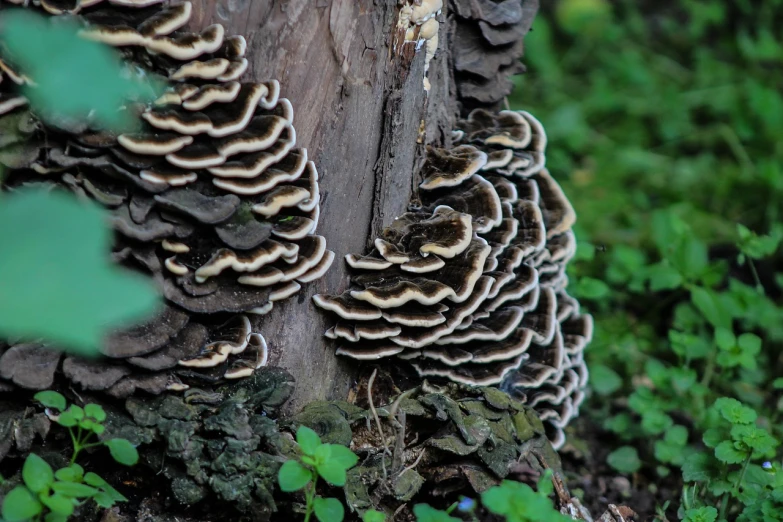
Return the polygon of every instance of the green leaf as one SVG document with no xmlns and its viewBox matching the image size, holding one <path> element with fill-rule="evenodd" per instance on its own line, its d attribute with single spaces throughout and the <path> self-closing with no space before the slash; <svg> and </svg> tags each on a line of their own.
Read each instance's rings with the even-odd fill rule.
<svg viewBox="0 0 783 522">
<path fill-rule="evenodd" d="M 26 10 L 16 10 L 5 13 L 0 33 L 8 58 L 19 67 L 22 72 L 34 80 L 35 85 L 25 89 L 24 93 L 38 113 L 55 122 L 74 119 L 87 120 L 87 116 L 101 125 L 117 129 L 126 127 L 132 119 L 130 111 L 119 110 L 127 100 L 152 101 L 161 88 L 151 80 L 151 76 L 120 65 L 117 52 L 108 46 L 76 35 L 81 26 L 76 20 L 55 20 L 50 17 L 42 17 Z M 124 76 L 133 75 L 134 79 L 125 79 Z"/>
<path fill-rule="evenodd" d="M 552 469 L 547 469 L 541 476 L 537 481 L 536 486 L 539 494 L 547 497 L 553 493 L 554 489 L 554 483 L 552 478 L 553 474 Z"/>
<path fill-rule="evenodd" d="M 714 404 L 723 417 L 725 419 L 733 424 L 750 424 L 756 421 L 757 414 L 753 409 L 745 406 L 735 399 L 723 397 L 716 400 Z"/>
<path fill-rule="evenodd" d="M 622 385 L 622 377 L 609 367 L 602 365 L 593 365 L 591 368 L 591 377 L 590 382 L 592 387 L 595 392 L 601 395 L 609 395 L 620 389 Z"/>
<path fill-rule="evenodd" d="M 317 519 L 321 522 L 342 522 L 344 515 L 344 508 L 340 501 L 334 498 L 324 498 L 319 496 L 314 499 L 314 511 Z"/>
<path fill-rule="evenodd" d="M 84 481 L 89 485 L 100 489 L 115 502 L 127 502 L 128 499 L 102 478 L 93 472 L 88 472 L 84 477 Z"/>
<path fill-rule="evenodd" d="M 344 446 L 336 444 L 328 444 L 330 452 L 329 458 L 329 462 L 333 463 L 347 470 L 356 465 L 359 459 L 350 449 Z"/>
<path fill-rule="evenodd" d="M 714 335 L 715 337 L 715 341 L 718 347 L 723 350 L 730 350 L 735 346 L 737 342 L 736 338 L 734 334 L 730 329 L 724 328 L 716 328 Z"/>
<path fill-rule="evenodd" d="M 52 489 L 56 492 L 66 496 L 78 498 L 83 497 L 91 497 L 99 492 L 98 490 L 85 484 L 70 482 L 61 482 L 57 481 L 52 485 Z"/>
<path fill-rule="evenodd" d="M 53 496 L 41 496 L 40 498 L 41 502 L 53 512 L 67 517 L 73 513 L 75 507 L 73 498 L 56 492 Z"/>
<path fill-rule="evenodd" d="M 120 438 L 116 438 L 103 442 L 109 449 L 112 456 L 116 462 L 128 466 L 134 465 L 138 462 L 139 456 L 137 450 L 128 440 Z"/>
<path fill-rule="evenodd" d="M 79 465 L 75 463 L 67 467 L 63 468 L 56 471 L 54 475 L 57 480 L 71 482 L 81 482 L 84 476 L 84 472 L 83 468 Z"/>
<path fill-rule="evenodd" d="M 106 414 L 103 408 L 99 405 L 90 403 L 92 404 L 87 404 L 84 408 L 85 414 L 99 422 L 103 422 L 106 418 Z"/>
<path fill-rule="evenodd" d="M 312 480 L 312 475 L 310 471 L 294 460 L 287 460 L 281 467 L 278 473 L 278 482 L 281 490 L 285 492 L 292 492 L 303 488 Z"/>
<path fill-rule="evenodd" d="M 717 328 L 722 327 L 727 329 L 731 329 L 731 316 L 728 314 L 723 305 L 718 299 L 715 293 L 709 290 L 699 287 L 695 287 L 691 289 L 691 300 L 696 307 L 711 324 Z"/>
<path fill-rule="evenodd" d="M 685 511 L 685 517 L 683 518 L 683 522 L 714 522 L 717 520 L 718 512 L 716 508 L 709 506 L 704 506 L 702 507 L 689 509 Z"/>
<path fill-rule="evenodd" d="M 741 350 L 752 356 L 758 355 L 761 351 L 762 345 L 762 341 L 760 337 L 754 334 L 748 333 L 744 333 L 739 336 L 738 341 L 738 345 Z"/>
<path fill-rule="evenodd" d="M 658 409 L 648 409 L 642 413 L 642 428 L 647 434 L 656 435 L 662 433 L 673 424 L 673 420 L 669 415 Z"/>
<path fill-rule="evenodd" d="M 67 428 L 74 427 L 78 424 L 78 420 L 76 419 L 71 411 L 65 411 L 59 415 L 57 419 L 57 423 Z"/>
<path fill-rule="evenodd" d="M 316 450 L 322 443 L 316 432 L 305 426 L 300 426 L 296 433 L 296 439 L 303 453 L 310 456 L 314 455 Z"/>
<path fill-rule="evenodd" d="M 774 455 L 774 450 L 778 445 L 778 441 L 766 430 L 753 425 L 734 425 L 731 430 L 731 435 L 734 440 L 740 442 L 746 447 L 761 455 L 771 454 Z"/>
<path fill-rule="evenodd" d="M 671 290 L 677 288 L 683 283 L 683 279 L 680 273 L 668 263 L 663 262 L 648 267 L 646 273 L 650 283 L 650 291 L 657 292 L 664 290 Z"/>
<path fill-rule="evenodd" d="M 706 446 L 710 448 L 714 448 L 721 442 L 729 438 L 728 433 L 725 433 L 724 430 L 716 428 L 710 428 L 704 432 L 702 439 Z"/>
<path fill-rule="evenodd" d="M 22 471 L 22 475 L 25 485 L 34 493 L 39 493 L 47 491 L 54 481 L 54 473 L 50 465 L 36 454 L 32 453 L 26 459 Z"/>
<path fill-rule="evenodd" d="M 684 447 L 687 443 L 688 437 L 688 431 L 686 427 L 681 425 L 674 425 L 669 428 L 664 436 L 664 440 L 673 444 Z"/>
<path fill-rule="evenodd" d="M 43 508 L 41 504 L 26 487 L 21 486 L 17 486 L 6 495 L 0 511 L 5 522 L 23 522 L 33 518 L 40 514 Z"/>
<path fill-rule="evenodd" d="M 743 462 L 747 456 L 747 452 L 740 451 L 736 449 L 734 443 L 730 441 L 723 441 L 715 449 L 715 457 L 722 462 L 729 464 L 737 464 Z"/>
<path fill-rule="evenodd" d="M 365 512 L 362 518 L 362 522 L 384 522 L 387 516 L 382 512 L 372 509 L 365 511 Z"/>
<path fill-rule="evenodd" d="M 682 474 L 684 482 L 706 482 L 718 474 L 717 463 L 711 455 L 705 452 L 697 452 L 687 456 L 682 467 Z"/>
<path fill-rule="evenodd" d="M 462 522 L 459 518 L 453 517 L 443 511 L 434 508 L 426 504 L 416 504 L 413 508 L 413 512 L 416 517 L 416 522 Z"/>
<path fill-rule="evenodd" d="M 636 448 L 629 446 L 622 446 L 608 455 L 607 462 L 611 467 L 621 473 L 628 474 L 637 472 L 641 467 L 641 463 Z"/>
<path fill-rule="evenodd" d="M 330 460 L 317 464 L 317 470 L 319 475 L 330 484 L 341 487 L 344 486 L 346 479 L 346 469 L 340 465 Z"/>
<path fill-rule="evenodd" d="M 74 405 L 72 404 L 66 411 L 70 413 L 76 421 L 80 421 L 85 418 L 83 417 L 85 416 L 84 411 L 80 406 Z"/>
<path fill-rule="evenodd" d="M 66 410 L 66 400 L 64 396 L 57 392 L 51 391 L 42 391 L 34 394 L 34 399 L 41 403 L 45 407 L 54 409 L 60 411 Z"/>
<path fill-rule="evenodd" d="M 109 256 L 113 235 L 105 223 L 105 212 L 92 204 L 85 204 L 64 193 L 26 190 L 12 195 L 5 195 L 0 210 L 0 223 L 15 225 L 0 227 L 0 243 L 3 247 L 0 257 L 0 337 L 45 338 L 63 348 L 83 355 L 96 354 L 106 334 L 118 327 L 144 319 L 154 311 L 159 297 L 152 284 L 111 263 Z M 60 63 L 49 57 L 46 63 Z"/>
<path fill-rule="evenodd" d="M 48 512 L 44 518 L 44 522 L 65 522 L 68 520 L 68 516 L 52 512 Z"/>
<path fill-rule="evenodd" d="M 94 496 L 93 499 L 97 505 L 103 508 L 109 509 L 115 505 L 115 500 L 108 494 L 104 492 L 100 492 Z"/>
<path fill-rule="evenodd" d="M 602 281 L 589 277 L 583 277 L 578 280 L 574 289 L 574 293 L 580 297 L 587 299 L 597 300 L 609 294 L 610 288 Z"/>
</svg>

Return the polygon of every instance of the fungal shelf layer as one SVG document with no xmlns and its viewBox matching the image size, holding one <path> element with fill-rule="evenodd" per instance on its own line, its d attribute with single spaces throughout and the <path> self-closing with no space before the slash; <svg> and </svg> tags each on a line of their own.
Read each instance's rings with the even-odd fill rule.
<svg viewBox="0 0 783 522">
<path fill-rule="evenodd" d="M 190 2 L 170 3 L 159 0 L 0 0 L 1 4 L 17 4 L 56 17 L 72 15 L 81 25 L 80 36 L 116 47 L 129 71 L 144 71 L 139 77 L 165 82 L 169 87 L 153 104 L 129 103 L 124 109 L 141 123 L 137 132 L 116 135 L 93 126 L 88 121 L 44 125 L 29 109 L 21 88 L 34 81 L 13 63 L 13 57 L 0 55 L 0 119 L 5 129 L 14 128 L 24 138 L 25 156 L 7 172 L 4 188 L 10 190 L 33 184 L 71 191 L 81 198 L 96 201 L 108 209 L 115 234 L 113 260 L 153 277 L 166 301 L 160 314 L 145 324 L 109 335 L 102 349 L 103 359 L 88 361 L 43 348 L 40 343 L 0 344 L 0 391 L 18 387 L 40 390 L 51 386 L 58 371 L 79 386 L 124 398 L 139 389 L 152 393 L 187 389 L 190 383 L 208 383 L 245 377 L 267 362 L 268 348 L 252 317 L 268 313 L 275 303 L 297 293 L 302 285 L 323 276 L 335 255 L 326 249 L 325 239 L 315 233 L 319 218 L 319 187 L 317 170 L 304 149 L 297 148 L 291 103 L 281 96 L 278 81 L 254 82 L 241 80 L 248 66 L 245 38 L 225 35 L 221 25 L 213 25 L 196 34 L 184 31 L 193 10 Z"/>
<path fill-rule="evenodd" d="M 453 136 L 457 146 L 449 150 L 429 148 L 419 188 L 421 206 L 397 218 L 375 241 L 373 250 L 367 255 L 349 254 L 345 260 L 354 272 L 349 290 L 340 295 L 316 295 L 315 304 L 341 318 L 325 335 L 337 341 L 338 354 L 366 361 L 392 356 L 408 361 L 422 378 L 485 386 L 496 385 L 526 397 L 548 426 L 551 440 L 557 448 L 564 442 L 563 428 L 577 412 L 588 376 L 582 352 L 592 336 L 592 318 L 579 312 L 579 303 L 567 294 L 566 264 L 575 252 L 575 239 L 571 227 L 576 217 L 572 206 L 545 167 L 546 136 L 540 123 L 527 112 L 502 111 L 498 114 L 478 108 L 458 124 Z"/>
</svg>

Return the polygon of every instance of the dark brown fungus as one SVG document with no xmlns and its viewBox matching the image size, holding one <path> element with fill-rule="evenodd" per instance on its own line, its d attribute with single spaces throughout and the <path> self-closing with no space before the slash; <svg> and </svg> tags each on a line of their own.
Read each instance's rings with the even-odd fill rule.
<svg viewBox="0 0 783 522">
<path fill-rule="evenodd" d="M 451 50 L 455 68 L 455 80 L 459 97 L 465 108 L 483 107 L 495 110 L 499 109 L 505 96 L 510 93 L 513 85 L 510 77 L 525 70 L 519 59 L 523 52 L 523 38 L 529 30 L 538 7 L 538 0 L 526 0 L 522 2 L 515 0 L 450 0 L 450 7 L 455 16 Z"/>
<path fill-rule="evenodd" d="M 268 362 L 270 348 L 258 330 L 275 303 L 296 294 L 304 284 L 324 276 L 334 258 L 323 237 L 314 235 L 320 211 L 318 174 L 305 149 L 297 148 L 292 105 L 282 94 L 278 81 L 251 82 L 239 78 L 248 67 L 246 39 L 226 34 L 220 24 L 193 30 L 191 2 L 165 3 L 161 0 L 38 0 L 16 4 L 50 15 L 68 15 L 83 25 L 79 36 L 120 48 L 129 70 L 144 70 L 145 77 L 169 80 L 162 95 L 146 106 L 136 102 L 117 109 L 138 120 L 138 132 L 117 135 L 94 127 L 90 120 L 54 129 L 30 116 L 22 86 L 36 80 L 16 71 L 13 63 L 0 57 L 0 119 L 34 138 L 29 163 L 7 169 L 3 187 L 10 190 L 46 179 L 52 184 L 97 202 L 110 210 L 109 221 L 116 231 L 112 260 L 152 278 L 167 301 L 167 308 L 149 322 L 109 334 L 102 346 L 103 359 L 84 361 L 71 356 L 61 365 L 59 352 L 28 344 L 0 345 L 0 387 L 46 388 L 57 384 L 57 376 L 88 390 L 102 390 L 115 397 L 188 389 L 189 378 L 211 383 L 246 377 Z M 368 306 L 349 301 L 342 304 L 367 313 Z M 360 329 L 360 335 L 371 338 L 381 333 Z"/>
</svg>

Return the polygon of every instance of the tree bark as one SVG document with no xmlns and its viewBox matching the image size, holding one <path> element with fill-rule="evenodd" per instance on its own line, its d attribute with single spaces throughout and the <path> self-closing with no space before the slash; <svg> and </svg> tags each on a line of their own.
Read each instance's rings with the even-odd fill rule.
<svg viewBox="0 0 783 522">
<path fill-rule="evenodd" d="M 328 327 L 326 317 L 312 304 L 311 297 L 317 293 L 341 293 L 350 280 L 342 257 L 349 252 L 364 252 L 383 228 L 406 209 L 416 182 L 415 173 L 428 143 L 448 144 L 451 124 L 456 111 L 455 91 L 445 51 L 448 31 L 447 6 L 440 16 L 439 50 L 429 67 L 430 92 L 423 88 L 425 51 L 424 45 L 417 51 L 415 42 L 406 42 L 395 28 L 400 10 L 396 0 L 195 0 L 193 26 L 202 28 L 212 23 L 223 23 L 228 34 L 241 34 L 248 40 L 249 80 L 279 79 L 282 95 L 293 103 L 298 147 L 306 147 L 320 174 L 322 201 L 318 233 L 327 238 L 327 248 L 337 253 L 335 263 L 323 279 L 303 287 L 297 298 L 277 303 L 270 314 L 257 320 L 271 350 L 270 364 L 284 367 L 296 377 L 296 393 L 287 408 L 294 411 L 311 400 L 346 397 L 357 366 L 334 355 L 334 344 L 322 335 Z"/>
</svg>

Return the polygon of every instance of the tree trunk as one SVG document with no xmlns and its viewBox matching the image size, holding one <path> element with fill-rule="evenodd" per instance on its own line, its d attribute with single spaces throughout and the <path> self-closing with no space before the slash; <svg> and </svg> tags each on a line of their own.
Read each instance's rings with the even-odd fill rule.
<svg viewBox="0 0 783 522">
<path fill-rule="evenodd" d="M 294 411 L 308 401 L 346 396 L 355 366 L 334 356 L 334 346 L 322 335 L 327 328 L 327 318 L 312 305 L 311 296 L 317 293 L 340 293 L 348 286 L 348 276 L 342 257 L 349 252 L 364 252 L 385 225 L 405 211 L 413 190 L 417 162 L 422 156 L 426 143 L 446 142 L 456 105 L 442 36 L 439 54 L 431 61 L 428 74 L 431 87 L 429 94 L 423 88 L 425 52 L 423 45 L 417 52 L 415 41 L 394 46 L 394 41 L 402 42 L 402 35 L 394 33 L 399 11 L 396 0 L 201 0 L 194 1 L 193 25 L 202 28 L 212 23 L 225 24 L 227 34 L 243 34 L 248 40 L 249 80 L 279 79 L 282 93 L 294 106 L 297 146 L 306 147 L 320 174 L 322 202 L 318 233 L 327 238 L 327 248 L 337 253 L 336 262 L 324 278 L 303 288 L 298 297 L 278 303 L 270 314 L 260 319 L 260 328 L 270 346 L 271 364 L 285 367 L 297 380 L 295 396 L 287 405 Z M 426 122 L 426 131 L 419 135 L 422 121 Z"/>
</svg>

